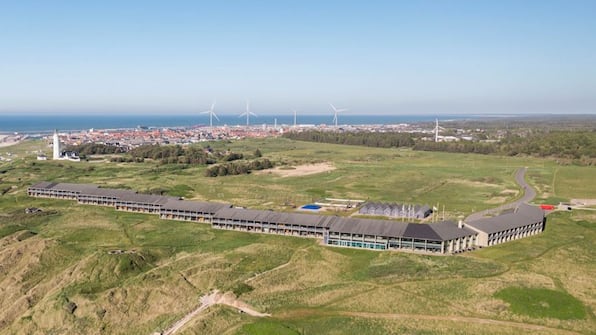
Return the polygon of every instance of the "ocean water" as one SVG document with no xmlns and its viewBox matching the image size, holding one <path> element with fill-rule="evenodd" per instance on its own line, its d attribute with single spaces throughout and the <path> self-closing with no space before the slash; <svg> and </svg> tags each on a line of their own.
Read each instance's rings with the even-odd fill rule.
<svg viewBox="0 0 596 335">
<path fill-rule="evenodd" d="M 14 114 L 0 115 L 0 132 L 20 132 L 24 133 L 47 132 L 57 129 L 61 131 L 68 131 L 93 129 L 106 129 L 135 128 L 139 126 L 152 127 L 187 127 L 205 125 L 209 124 L 209 115 L 144 115 L 140 114 L 118 115 L 39 115 L 18 115 Z M 433 115 L 339 115 L 339 125 L 380 124 L 394 124 L 433 121 L 437 117 Z M 250 118 L 250 125 L 273 125 L 276 118 L 278 126 L 283 124 L 290 125 L 294 124 L 293 115 L 261 115 Z M 333 115 L 297 115 L 297 124 L 328 125 L 333 125 Z M 245 117 L 241 118 L 235 115 L 219 115 L 219 121 L 213 119 L 213 126 L 226 126 L 246 125 Z M 472 119 L 479 118 L 470 115 L 440 115 L 439 120 Z"/>
</svg>

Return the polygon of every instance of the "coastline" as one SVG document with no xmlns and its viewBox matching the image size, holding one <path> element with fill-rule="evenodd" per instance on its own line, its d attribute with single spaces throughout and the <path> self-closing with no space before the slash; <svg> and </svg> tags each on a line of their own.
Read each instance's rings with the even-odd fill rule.
<svg viewBox="0 0 596 335">
<path fill-rule="evenodd" d="M 0 135 L 27 134 L 34 136 L 45 136 L 57 130 L 63 133 L 76 132 L 87 130 L 117 130 L 175 128 L 185 129 L 209 127 L 209 119 L 206 115 L 194 114 L 173 114 L 169 115 L 141 114 L 101 115 L 63 114 L 1 114 L 3 119 L 0 125 Z M 477 121 L 532 120 L 596 120 L 596 114 L 504 114 L 500 115 L 492 114 L 439 114 L 434 115 L 424 114 L 396 114 L 392 115 L 354 114 L 340 114 L 338 123 L 340 127 L 353 126 L 392 126 L 404 124 L 434 124 L 436 118 L 441 122 Z M 263 114 L 251 119 L 250 127 L 289 127 L 294 125 L 294 116 L 287 114 Z M 333 125 L 333 115 L 323 114 L 297 114 L 296 125 L 318 127 L 327 127 Z M 213 123 L 213 127 L 222 127 L 233 128 L 246 127 L 245 121 L 234 114 L 220 114 L 218 121 Z"/>
<path fill-rule="evenodd" d="M 16 115 L 3 115 L 3 121 L 0 125 L 0 133 L 8 135 L 13 133 L 40 134 L 47 135 L 56 129 L 62 132 L 70 132 L 94 129 L 99 130 L 124 130 L 140 128 L 150 129 L 169 128 L 193 128 L 209 126 L 209 118 L 199 114 L 145 115 L 141 114 L 131 115 L 64 115 L 37 115 L 33 118 L 29 115 L 22 114 Z M 358 114 L 339 115 L 339 126 L 372 125 L 389 125 L 434 122 L 437 117 L 440 121 L 453 120 L 476 119 L 483 118 L 476 115 L 453 114 L 435 115 L 380 115 Z M 250 127 L 292 126 L 294 122 L 293 115 L 285 114 L 278 115 L 266 114 L 250 119 Z M 296 125 L 323 126 L 331 126 L 333 122 L 333 115 L 307 114 L 297 115 Z M 213 127 L 246 127 L 245 121 L 234 114 L 219 114 L 219 121 L 213 123 Z"/>
</svg>

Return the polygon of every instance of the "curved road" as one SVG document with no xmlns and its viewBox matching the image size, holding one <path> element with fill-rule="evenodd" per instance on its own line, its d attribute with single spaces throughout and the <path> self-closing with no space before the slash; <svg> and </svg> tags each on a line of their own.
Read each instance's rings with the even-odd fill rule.
<svg viewBox="0 0 596 335">
<path fill-rule="evenodd" d="M 465 220 L 467 222 L 476 220 L 481 219 L 488 215 L 494 215 L 499 213 L 507 209 L 515 208 L 516 207 L 523 203 L 527 203 L 534 199 L 536 195 L 536 191 L 525 181 L 525 173 L 528 168 L 520 168 L 516 171 L 515 178 L 516 183 L 522 188 L 523 192 L 523 196 L 519 199 L 513 202 L 499 206 L 495 208 L 482 211 L 470 214 Z"/>
</svg>

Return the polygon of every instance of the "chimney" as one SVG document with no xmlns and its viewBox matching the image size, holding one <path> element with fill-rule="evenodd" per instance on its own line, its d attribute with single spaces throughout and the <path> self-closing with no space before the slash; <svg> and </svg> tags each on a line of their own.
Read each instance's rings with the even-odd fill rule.
<svg viewBox="0 0 596 335">
<path fill-rule="evenodd" d="M 463 228 L 464 224 L 463 220 L 459 220 L 458 223 L 458 228 L 461 228 L 459 229 Z"/>
</svg>

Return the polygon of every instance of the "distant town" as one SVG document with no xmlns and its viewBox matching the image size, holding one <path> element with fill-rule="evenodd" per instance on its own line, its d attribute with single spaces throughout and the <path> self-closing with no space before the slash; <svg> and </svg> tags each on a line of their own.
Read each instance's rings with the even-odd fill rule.
<svg viewBox="0 0 596 335">
<path fill-rule="evenodd" d="M 337 132 L 400 133 L 406 133 L 419 134 L 431 141 L 470 141 L 479 139 L 475 134 L 484 132 L 480 129 L 471 130 L 455 129 L 449 132 L 449 135 L 440 135 L 445 130 L 437 124 L 433 130 L 418 123 L 414 124 L 403 123 L 392 125 L 346 125 L 340 126 L 316 125 L 294 125 L 224 126 L 212 127 L 206 126 L 184 127 L 149 127 L 139 126 L 133 129 L 93 129 L 63 132 L 58 131 L 60 142 L 67 146 L 74 146 L 89 143 L 93 143 L 121 147 L 126 151 L 144 145 L 163 145 L 172 144 L 185 145 L 207 141 L 236 140 L 251 138 L 278 137 L 290 132 L 318 131 L 325 132 Z M 52 142 L 52 134 L 42 135 L 48 142 Z"/>
</svg>

